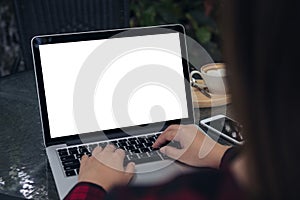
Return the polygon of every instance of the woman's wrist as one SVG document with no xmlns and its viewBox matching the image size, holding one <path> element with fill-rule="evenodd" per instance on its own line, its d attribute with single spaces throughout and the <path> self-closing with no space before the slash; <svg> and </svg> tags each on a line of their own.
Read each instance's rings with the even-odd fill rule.
<svg viewBox="0 0 300 200">
<path fill-rule="evenodd" d="M 216 159 L 214 159 L 214 163 L 212 163 L 213 166 L 212 167 L 219 169 L 221 165 L 223 158 L 226 152 L 231 148 L 232 148 L 231 146 L 227 146 L 219 144 L 217 144 L 215 151 L 214 149 L 214 153 L 213 157 Z"/>
</svg>

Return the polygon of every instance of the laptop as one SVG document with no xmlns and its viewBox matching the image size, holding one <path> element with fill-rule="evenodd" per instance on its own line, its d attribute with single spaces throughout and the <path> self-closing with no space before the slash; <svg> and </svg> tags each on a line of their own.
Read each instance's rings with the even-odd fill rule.
<svg viewBox="0 0 300 200">
<path fill-rule="evenodd" d="M 31 41 L 35 70 L 36 82 L 44 141 L 47 155 L 60 198 L 64 198 L 69 191 L 77 182 L 81 156 L 85 154 L 90 156 L 94 148 L 98 146 L 104 147 L 110 143 L 125 150 L 126 154 L 124 164 L 134 160 L 136 164 L 136 173 L 130 184 L 135 185 L 151 185 L 165 182 L 177 175 L 189 171 L 188 167 L 172 160 L 151 147 L 153 143 L 162 132 L 171 124 L 193 124 L 194 120 L 184 27 L 180 25 L 165 25 L 160 26 L 74 33 L 36 36 Z M 178 147 L 176 142 L 169 143 Z"/>
</svg>

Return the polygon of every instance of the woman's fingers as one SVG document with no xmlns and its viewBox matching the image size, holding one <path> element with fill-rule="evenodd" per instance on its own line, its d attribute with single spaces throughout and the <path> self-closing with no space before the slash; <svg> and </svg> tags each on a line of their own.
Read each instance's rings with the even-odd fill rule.
<svg viewBox="0 0 300 200">
<path fill-rule="evenodd" d="M 116 149 L 115 152 L 118 156 L 121 156 L 119 157 L 123 160 L 125 156 L 125 151 L 121 149 Z"/>
<path fill-rule="evenodd" d="M 130 181 L 134 174 L 135 168 L 135 163 L 133 162 L 129 162 L 131 163 L 128 163 L 125 169 L 125 177 L 126 177 L 128 181 Z"/>
<path fill-rule="evenodd" d="M 127 164 L 125 171 L 126 173 L 133 174 L 135 170 L 135 163 L 133 162 L 131 162 Z"/>
<path fill-rule="evenodd" d="M 83 155 L 81 158 L 80 163 L 82 164 L 86 162 L 88 158 L 88 156 L 87 155 Z"/>
<path fill-rule="evenodd" d="M 116 148 L 114 145 L 110 144 L 108 144 L 103 150 L 103 152 L 113 152 L 117 149 Z"/>
<path fill-rule="evenodd" d="M 154 148 L 158 148 L 165 144 L 165 143 L 173 140 L 177 140 L 176 136 L 180 127 L 179 125 L 172 125 L 168 127 L 157 139 L 152 146 Z"/>
<path fill-rule="evenodd" d="M 179 158 L 180 158 L 180 157 L 183 153 L 184 150 L 183 149 L 179 149 L 169 146 L 165 146 L 161 148 L 160 151 L 161 152 L 171 158 L 175 159 L 175 160 Z"/>
<path fill-rule="evenodd" d="M 92 155 L 95 156 L 101 152 L 103 150 L 102 147 L 98 146 L 100 147 L 97 147 L 93 150 Z"/>
</svg>

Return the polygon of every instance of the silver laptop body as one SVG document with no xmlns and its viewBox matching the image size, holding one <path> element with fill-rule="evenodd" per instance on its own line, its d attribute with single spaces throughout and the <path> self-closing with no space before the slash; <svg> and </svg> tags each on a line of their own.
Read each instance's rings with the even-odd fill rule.
<svg viewBox="0 0 300 200">
<path fill-rule="evenodd" d="M 160 133 L 171 124 L 189 124 L 194 123 L 194 118 L 189 81 L 189 74 L 184 33 L 184 28 L 180 25 L 166 25 L 163 26 L 121 29 L 114 30 L 64 34 L 36 36 L 32 40 L 32 50 L 35 67 L 37 89 L 44 140 L 48 158 L 60 198 L 64 198 L 77 181 L 78 170 L 72 168 L 78 161 L 77 155 L 87 153 L 85 148 L 91 151 L 95 146 L 109 143 L 124 143 L 132 154 L 131 148 L 136 148 L 139 144 L 133 143 L 137 138 L 146 142 L 157 138 L 156 134 Z M 147 162 L 139 162 L 136 166 L 136 174 L 130 184 L 137 185 L 151 185 L 165 182 L 174 177 L 191 169 L 158 153 L 159 159 L 151 160 L 151 153 L 138 150 L 140 154 L 136 157 L 141 158 L 145 155 L 150 157 Z M 74 155 L 77 160 L 66 163 L 67 159 L 73 156 L 73 150 L 80 153 Z M 143 148 L 150 148 L 143 144 Z M 127 155 L 129 160 L 132 155 Z"/>
</svg>

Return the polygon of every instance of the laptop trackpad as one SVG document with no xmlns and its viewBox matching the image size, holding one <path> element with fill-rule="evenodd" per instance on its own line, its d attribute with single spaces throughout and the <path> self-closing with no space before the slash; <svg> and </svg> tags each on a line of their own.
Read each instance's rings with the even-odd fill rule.
<svg viewBox="0 0 300 200">
<path fill-rule="evenodd" d="M 161 184 L 167 182 L 176 177 L 182 175 L 182 174 L 191 172 L 195 170 L 194 168 L 184 165 L 174 161 L 175 160 L 163 160 L 163 161 L 141 164 L 136 166 L 136 173 L 131 182 L 130 185 L 154 185 Z"/>
</svg>

